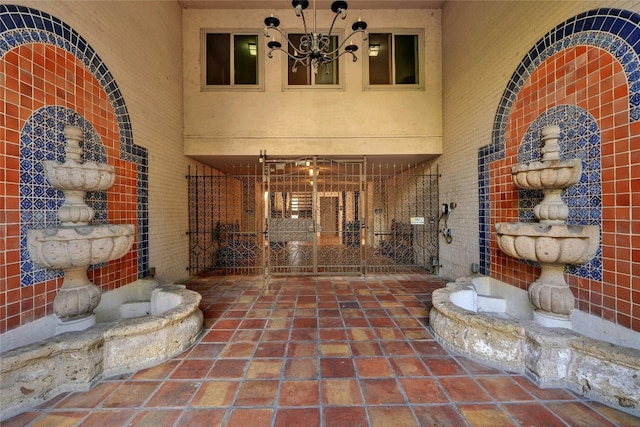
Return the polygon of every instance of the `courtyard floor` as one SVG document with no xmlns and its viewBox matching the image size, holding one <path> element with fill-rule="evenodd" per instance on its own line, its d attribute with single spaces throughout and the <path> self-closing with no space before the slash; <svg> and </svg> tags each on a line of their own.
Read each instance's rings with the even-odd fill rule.
<svg viewBox="0 0 640 427">
<path fill-rule="evenodd" d="M 236 426 L 240 427 L 279 426 L 329 427 L 382 426 L 640 426 L 640 419 L 590 400 L 564 389 L 540 389 L 523 375 L 487 367 L 447 351 L 432 338 L 427 326 L 431 292 L 445 284 L 442 280 L 419 274 L 390 274 L 365 277 L 274 277 L 266 283 L 262 277 L 202 275 L 185 284 L 202 295 L 201 307 L 205 317 L 204 331 L 198 342 L 178 356 L 152 368 L 104 380 L 87 392 L 64 393 L 34 409 L 3 422 L 2 427 L 25 426 Z"/>
</svg>

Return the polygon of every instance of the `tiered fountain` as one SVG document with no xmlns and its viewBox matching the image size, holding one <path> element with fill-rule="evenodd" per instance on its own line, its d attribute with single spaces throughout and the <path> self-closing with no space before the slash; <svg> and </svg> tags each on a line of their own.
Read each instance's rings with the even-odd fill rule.
<svg viewBox="0 0 640 427">
<path fill-rule="evenodd" d="M 577 183 L 582 173 L 581 159 L 560 160 L 558 137 L 561 131 L 558 126 L 548 126 L 542 130 L 541 138 L 544 143 L 541 161 L 518 165 L 512 168 L 513 179 L 518 188 L 541 190 L 545 198 L 533 209 L 538 222 L 497 223 L 496 228 L 497 242 L 502 251 L 513 257 L 539 262 L 542 274 L 529 286 L 528 291 L 487 276 L 460 278 L 433 292 L 429 323 L 434 336 L 446 348 L 495 367 L 524 374 L 541 387 L 565 387 L 621 410 L 640 416 L 640 383 L 637 376 L 640 371 L 640 334 L 599 317 L 574 309 L 574 297 L 564 278 L 565 264 L 585 263 L 595 255 L 599 246 L 599 227 L 594 225 L 567 225 L 568 208 L 561 198 L 562 190 Z"/>
<path fill-rule="evenodd" d="M 87 278 L 88 265 L 104 263 L 121 257 L 130 250 L 134 239 L 134 225 L 90 224 L 96 212 L 83 201 L 87 191 L 105 191 L 115 183 L 114 167 L 82 160 L 82 130 L 75 126 L 68 126 L 64 129 L 66 158 L 64 162 L 43 161 L 46 177 L 54 187 L 63 191 L 65 199 L 58 212 L 59 226 L 55 228 L 28 230 L 28 251 L 33 262 L 45 268 L 64 270 L 64 281 L 53 303 L 54 315 L 44 317 L 0 335 L 0 402 L 0 422 L 16 414 L 40 404 L 62 392 L 88 390 L 103 378 L 150 367 L 181 353 L 198 339 L 203 325 L 203 314 L 199 307 L 201 296 L 183 285 L 161 284 L 151 279 L 139 279 L 101 295 L 100 289 Z"/>
<path fill-rule="evenodd" d="M 62 332 L 85 329 L 95 323 L 94 309 L 98 306 L 101 296 L 100 289 L 87 278 L 87 270 L 89 265 L 107 262 L 121 257 L 130 250 L 134 239 L 134 226 L 130 224 L 101 224 L 89 225 L 95 215 L 94 209 L 85 203 L 84 198 L 87 191 L 105 191 L 113 185 L 115 180 L 115 174 L 113 166 L 82 161 L 83 150 L 80 146 L 83 136 L 80 127 L 68 125 L 64 130 L 66 141 L 65 151 L 66 157 L 64 163 L 53 161 L 43 161 L 46 177 L 53 186 L 64 193 L 65 201 L 58 211 L 60 227 L 28 230 L 28 248 L 32 261 L 41 267 L 53 269 L 63 269 L 64 279 L 53 304 L 53 309 L 60 322 L 58 332 Z"/>
<path fill-rule="evenodd" d="M 599 227 L 594 225 L 566 225 L 569 209 L 561 197 L 562 190 L 571 187 L 579 181 L 582 173 L 582 164 L 579 158 L 560 160 L 559 143 L 560 128 L 556 124 L 543 128 L 541 138 L 544 143 L 541 161 L 517 165 L 512 168 L 513 182 L 520 188 L 532 190 L 542 190 L 544 197 L 542 201 L 534 207 L 534 214 L 540 223 L 496 223 L 497 243 L 502 251 L 513 257 L 538 262 L 541 267 L 541 274 L 528 288 L 530 300 L 535 307 L 534 320 L 545 326 L 570 327 L 569 315 L 574 308 L 574 297 L 564 278 L 565 264 L 576 264 L 588 262 L 595 254 L 599 246 Z"/>
</svg>

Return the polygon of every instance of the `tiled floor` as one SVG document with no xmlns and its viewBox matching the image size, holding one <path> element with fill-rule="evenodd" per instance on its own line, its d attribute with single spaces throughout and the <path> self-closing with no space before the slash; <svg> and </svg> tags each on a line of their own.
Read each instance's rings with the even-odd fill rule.
<svg viewBox="0 0 640 427">
<path fill-rule="evenodd" d="M 431 291 L 444 283 L 417 275 L 388 275 L 364 278 L 274 278 L 266 286 L 262 278 L 212 276 L 193 279 L 187 286 L 203 294 L 202 308 L 205 314 L 205 330 L 199 342 L 179 356 L 153 368 L 105 380 L 88 392 L 62 394 L 35 410 L 24 413 L 2 423 L 2 427 L 23 426 L 241 426 L 325 426 L 329 427 L 380 426 L 640 426 L 639 419 L 560 389 L 539 389 L 523 376 L 485 367 L 446 351 L 434 341 L 426 328 Z"/>
</svg>

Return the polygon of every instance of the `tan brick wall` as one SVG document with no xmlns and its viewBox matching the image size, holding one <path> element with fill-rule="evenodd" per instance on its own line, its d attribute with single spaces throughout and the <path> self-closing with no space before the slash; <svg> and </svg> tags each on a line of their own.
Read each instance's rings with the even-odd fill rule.
<svg viewBox="0 0 640 427">
<path fill-rule="evenodd" d="M 582 12 L 600 7 L 613 7 L 640 12 L 640 3 L 631 1 L 607 1 L 591 2 L 569 1 L 548 1 L 532 2 L 526 1 L 498 2 L 455 1 L 445 3 L 442 13 L 443 43 L 443 155 L 437 161 L 442 177 L 440 183 L 440 202 L 456 202 L 457 206 L 451 215 L 448 224 L 455 232 L 453 243 L 447 244 L 442 237 L 440 248 L 442 268 L 441 275 L 450 278 L 469 275 L 471 271 L 471 263 L 479 263 L 478 198 L 478 149 L 491 143 L 491 133 L 498 104 L 508 81 L 526 53 L 538 40 L 560 23 Z"/>
<path fill-rule="evenodd" d="M 188 255 L 187 224 L 187 183 L 186 179 L 188 160 L 183 154 L 182 61 L 182 49 L 181 8 L 176 1 L 101 1 L 97 2 L 71 1 L 23 1 L 18 3 L 44 11 L 64 21 L 88 41 L 108 67 L 123 95 L 130 116 L 134 143 L 148 149 L 149 197 L 149 237 L 150 267 L 155 267 L 158 278 L 163 281 L 179 280 L 187 276 Z"/>
</svg>

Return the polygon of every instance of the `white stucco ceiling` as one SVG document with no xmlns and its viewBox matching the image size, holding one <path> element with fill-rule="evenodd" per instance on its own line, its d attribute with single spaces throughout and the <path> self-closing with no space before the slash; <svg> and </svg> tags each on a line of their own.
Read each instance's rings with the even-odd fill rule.
<svg viewBox="0 0 640 427">
<path fill-rule="evenodd" d="M 198 9 L 198 8 L 207 9 L 284 9 L 291 8 L 291 0 L 177 0 L 183 8 Z M 445 0 L 347 0 L 350 9 L 436 9 L 441 8 Z M 316 6 L 318 9 L 330 7 L 332 0 L 318 0 Z M 309 1 L 313 5 L 313 0 Z"/>
</svg>

